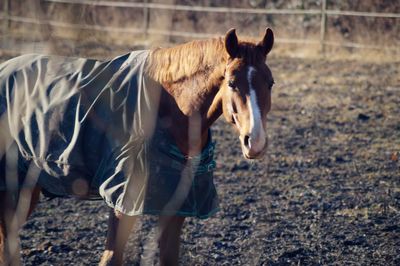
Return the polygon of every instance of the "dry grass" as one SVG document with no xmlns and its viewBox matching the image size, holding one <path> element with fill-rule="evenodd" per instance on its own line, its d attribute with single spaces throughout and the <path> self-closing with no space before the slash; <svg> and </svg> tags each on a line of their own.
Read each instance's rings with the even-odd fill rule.
<svg viewBox="0 0 400 266">
<path fill-rule="evenodd" d="M 276 57 L 302 58 L 317 59 L 322 59 L 330 61 L 345 60 L 354 60 L 363 62 L 378 63 L 392 62 L 396 62 L 400 61 L 400 50 L 371 49 L 352 48 L 340 47 L 336 47 L 326 46 L 324 54 L 321 53 L 320 45 L 292 44 L 278 43 L 275 44 L 272 55 Z"/>
</svg>

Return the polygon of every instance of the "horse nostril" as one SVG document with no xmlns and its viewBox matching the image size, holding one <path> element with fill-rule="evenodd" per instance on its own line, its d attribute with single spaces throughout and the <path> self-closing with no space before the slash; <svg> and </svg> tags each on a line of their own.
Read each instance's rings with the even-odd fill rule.
<svg viewBox="0 0 400 266">
<path fill-rule="evenodd" d="M 243 143 L 245 147 L 250 148 L 250 138 L 247 134 L 244 138 Z"/>
</svg>

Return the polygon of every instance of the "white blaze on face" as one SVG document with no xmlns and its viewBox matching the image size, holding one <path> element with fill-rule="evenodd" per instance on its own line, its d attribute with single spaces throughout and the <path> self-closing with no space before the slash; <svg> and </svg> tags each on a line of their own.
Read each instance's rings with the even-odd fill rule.
<svg viewBox="0 0 400 266">
<path fill-rule="evenodd" d="M 260 109 L 258 104 L 256 92 L 253 86 L 253 78 L 255 75 L 256 69 L 251 66 L 248 69 L 247 76 L 248 84 L 249 82 L 250 99 L 247 103 L 249 109 L 250 115 L 249 149 L 255 152 L 259 152 L 263 150 L 266 142 L 266 138 L 262 120 Z"/>
</svg>

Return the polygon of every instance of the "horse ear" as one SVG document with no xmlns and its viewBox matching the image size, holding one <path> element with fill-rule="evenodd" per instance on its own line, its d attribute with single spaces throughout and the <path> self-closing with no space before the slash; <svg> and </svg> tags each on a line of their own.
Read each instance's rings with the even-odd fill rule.
<svg viewBox="0 0 400 266">
<path fill-rule="evenodd" d="M 273 31 L 269 28 L 267 28 L 265 32 L 265 34 L 262 41 L 258 44 L 261 48 L 263 53 L 266 55 L 270 52 L 273 46 L 274 42 L 274 36 Z"/>
<path fill-rule="evenodd" d="M 230 57 L 233 58 L 237 56 L 238 50 L 238 39 L 234 28 L 232 28 L 226 33 L 225 38 L 225 48 Z"/>
</svg>

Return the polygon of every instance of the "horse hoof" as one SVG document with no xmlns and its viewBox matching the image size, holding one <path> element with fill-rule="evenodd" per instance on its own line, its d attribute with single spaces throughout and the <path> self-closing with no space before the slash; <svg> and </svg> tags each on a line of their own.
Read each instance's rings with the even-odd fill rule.
<svg viewBox="0 0 400 266">
<path fill-rule="evenodd" d="M 99 264 L 99 266 L 112 266 L 114 265 L 113 260 L 113 251 L 106 250 L 103 254 L 101 260 Z"/>
</svg>

